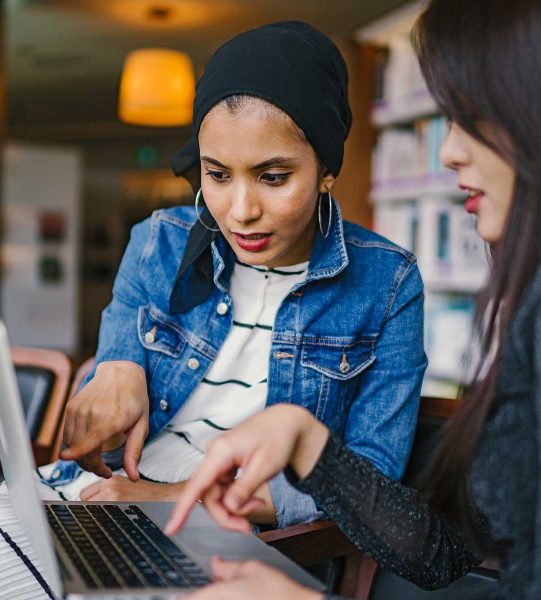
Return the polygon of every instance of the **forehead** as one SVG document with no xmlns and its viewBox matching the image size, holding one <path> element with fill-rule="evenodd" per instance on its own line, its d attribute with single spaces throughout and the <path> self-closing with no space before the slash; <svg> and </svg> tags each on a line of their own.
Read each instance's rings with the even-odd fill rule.
<svg viewBox="0 0 541 600">
<path fill-rule="evenodd" d="M 301 158 L 310 156 L 313 152 L 310 145 L 302 138 L 290 117 L 278 108 L 263 104 L 249 104 L 233 112 L 224 103 L 216 105 L 205 117 L 200 128 L 198 139 L 202 154 L 210 155 L 229 165 L 234 159 L 243 160 L 250 159 L 253 163 L 265 160 L 272 156 L 284 155 Z"/>
</svg>

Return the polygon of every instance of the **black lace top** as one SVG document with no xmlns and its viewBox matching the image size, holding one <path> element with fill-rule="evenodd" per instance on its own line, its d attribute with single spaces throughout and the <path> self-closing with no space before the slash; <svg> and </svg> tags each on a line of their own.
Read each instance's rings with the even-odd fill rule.
<svg viewBox="0 0 541 600">
<path fill-rule="evenodd" d="M 471 483 L 473 501 L 488 523 L 489 535 L 498 547 L 504 550 L 503 567 L 497 598 L 537 600 L 541 599 L 541 500 L 538 493 L 538 482 L 541 475 L 539 449 L 541 398 L 541 268 L 526 293 L 512 324 L 502 351 L 502 363 L 497 395 L 483 434 L 472 470 Z M 331 436 L 313 472 L 304 480 L 294 484 L 302 491 L 311 495 L 361 551 L 372 558 L 383 567 L 425 589 L 444 587 L 479 563 L 474 551 L 458 527 L 443 516 L 432 511 L 420 493 L 382 475 L 371 463 L 348 450 L 337 437 Z"/>
</svg>

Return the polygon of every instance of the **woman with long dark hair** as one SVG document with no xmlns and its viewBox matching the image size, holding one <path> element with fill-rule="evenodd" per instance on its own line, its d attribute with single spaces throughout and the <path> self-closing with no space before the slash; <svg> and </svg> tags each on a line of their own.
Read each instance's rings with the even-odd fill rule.
<svg viewBox="0 0 541 600">
<path fill-rule="evenodd" d="M 288 476 L 302 491 L 309 492 L 361 550 L 381 565 L 427 589 L 444 587 L 479 563 L 487 549 L 502 560 L 502 577 L 492 597 L 541 599 L 541 496 L 540 492 L 541 330 L 541 36 L 541 3 L 537 0 L 522 0 L 512 3 L 502 0 L 433 0 L 416 25 L 414 41 L 428 85 L 451 126 L 441 152 L 443 162 L 458 172 L 460 185 L 467 193 L 465 208 L 478 216 L 478 231 L 490 245 L 493 261 L 492 274 L 478 302 L 472 346 L 473 377 L 464 391 L 461 406 L 442 443 L 422 493 L 384 477 L 369 460 L 353 455 L 338 438 L 299 407 L 275 406 L 218 439 L 209 450 L 205 464 L 185 490 L 169 528 L 179 528 L 195 498 L 203 498 L 210 512 L 225 526 L 245 530 L 244 514 L 259 502 L 254 492 L 260 483 L 288 465 Z M 281 586 L 281 598 L 317 597 L 262 565 L 215 562 L 216 576 L 224 581 L 196 594 L 194 598 L 248 598 L 251 584 L 265 580 Z M 238 466 L 243 468 L 242 477 L 232 479 Z"/>
</svg>

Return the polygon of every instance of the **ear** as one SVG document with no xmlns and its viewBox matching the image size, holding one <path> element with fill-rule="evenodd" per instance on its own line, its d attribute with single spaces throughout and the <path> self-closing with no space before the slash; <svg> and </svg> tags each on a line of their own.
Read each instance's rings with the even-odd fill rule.
<svg viewBox="0 0 541 600">
<path fill-rule="evenodd" d="M 334 175 L 330 171 L 326 170 L 322 176 L 320 180 L 319 189 L 320 193 L 326 193 L 330 191 L 336 179 Z"/>
</svg>

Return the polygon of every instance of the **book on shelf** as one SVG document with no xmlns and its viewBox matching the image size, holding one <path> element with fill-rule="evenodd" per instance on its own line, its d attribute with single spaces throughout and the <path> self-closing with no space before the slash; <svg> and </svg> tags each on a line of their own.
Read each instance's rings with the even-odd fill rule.
<svg viewBox="0 0 541 600">
<path fill-rule="evenodd" d="M 374 150 L 372 160 L 372 176 L 373 188 L 375 192 L 394 189 L 399 190 L 416 189 L 431 182 L 448 181 L 450 186 L 455 184 L 456 179 L 455 174 L 444 167 L 440 160 L 440 149 L 447 132 L 447 127 L 445 121 L 441 116 L 427 119 L 421 119 L 405 127 L 385 129 L 381 132 Z"/>
<path fill-rule="evenodd" d="M 404 33 L 399 33 L 391 38 L 387 47 L 379 51 L 376 57 L 375 84 L 373 99 L 374 104 L 373 119 L 376 124 L 381 126 L 412 119 L 418 116 L 428 115 L 436 112 L 436 105 L 428 91 L 411 42 L 411 35 Z"/>
<path fill-rule="evenodd" d="M 389 58 L 389 50 L 386 46 L 381 48 L 378 48 L 374 58 L 374 84 L 372 98 L 375 105 L 382 104 L 385 98 L 385 83 L 386 71 Z"/>
<path fill-rule="evenodd" d="M 416 254 L 427 285 L 440 291 L 445 290 L 475 293 L 480 289 L 486 278 L 488 265 L 486 247 L 476 231 L 476 218 L 466 213 L 463 206 L 443 197 L 426 198 L 417 204 L 417 226 L 418 238 L 415 243 Z"/>
<path fill-rule="evenodd" d="M 400 246 L 415 254 L 417 253 L 418 228 L 418 214 L 416 202 L 406 202 L 384 204 L 377 207 L 374 213 L 374 229 L 383 236 L 391 240 Z"/>
<path fill-rule="evenodd" d="M 412 44 L 411 37 L 409 34 L 398 34 L 390 40 L 389 47 L 389 60 L 386 72 L 384 93 L 390 98 L 391 102 L 399 102 L 404 98 L 411 97 L 426 91 L 427 87 Z"/>
<path fill-rule="evenodd" d="M 455 296 L 435 295 L 427 298 L 426 307 L 425 349 L 429 359 L 429 364 L 427 373 L 430 377 L 449 380 L 463 383 L 467 375 L 466 352 L 470 345 L 471 339 L 471 330 L 475 306 L 474 298 L 470 296 Z"/>
</svg>

